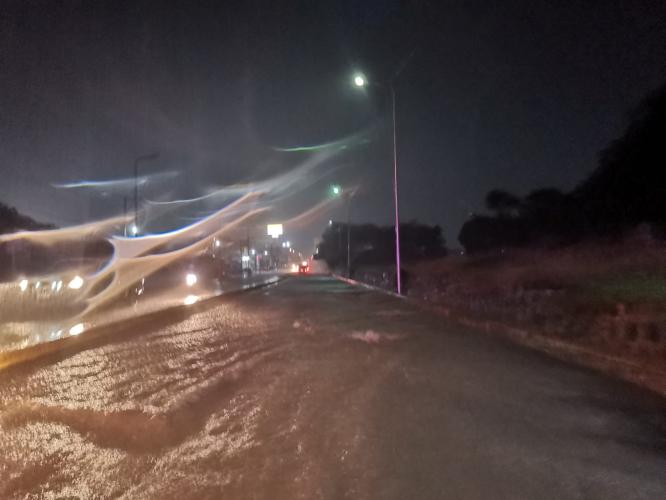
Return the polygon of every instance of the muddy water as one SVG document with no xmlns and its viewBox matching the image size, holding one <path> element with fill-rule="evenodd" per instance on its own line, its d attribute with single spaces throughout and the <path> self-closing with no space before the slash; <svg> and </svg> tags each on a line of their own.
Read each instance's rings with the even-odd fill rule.
<svg viewBox="0 0 666 500">
<path fill-rule="evenodd" d="M 49 359 L 0 374 L 0 498 L 579 498 L 660 498 L 666 486 L 662 403 L 632 389 L 471 332 L 449 332 L 450 327 L 396 299 L 354 289 L 326 279 L 294 280 L 218 304 L 193 307 L 193 315 L 168 326 L 124 334 L 121 341 L 92 345 L 61 360 Z"/>
</svg>

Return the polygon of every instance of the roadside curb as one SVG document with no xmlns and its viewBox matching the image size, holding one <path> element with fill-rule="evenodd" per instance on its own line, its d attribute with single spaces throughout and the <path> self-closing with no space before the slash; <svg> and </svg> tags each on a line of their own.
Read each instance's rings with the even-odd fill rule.
<svg viewBox="0 0 666 500">
<path fill-rule="evenodd" d="M 113 334 L 119 328 L 127 328 L 160 319 L 166 313 L 176 313 L 181 312 L 185 317 L 202 310 L 204 306 L 209 306 L 214 300 L 224 298 L 232 298 L 248 292 L 276 285 L 290 276 L 278 276 L 273 279 L 207 298 L 191 305 L 180 304 L 156 311 L 147 312 L 138 316 L 106 324 L 91 327 L 81 334 L 76 336 L 70 336 L 56 340 L 37 344 L 21 349 L 0 353 L 0 373 L 9 368 L 44 357 L 61 353 L 61 359 L 66 357 L 70 352 L 82 350 L 91 343 Z"/>
<path fill-rule="evenodd" d="M 451 321 L 464 326 L 471 327 L 487 335 L 495 333 L 517 345 L 541 352 L 567 363 L 591 369 L 616 379 L 620 379 L 656 393 L 662 397 L 666 397 L 666 373 L 649 370 L 637 363 L 630 360 L 611 355 L 558 339 L 553 338 L 521 328 L 511 326 L 500 322 L 487 320 L 473 320 L 468 317 L 452 315 L 449 309 L 411 297 L 405 296 L 371 285 L 338 275 L 332 274 L 337 279 L 352 285 L 359 286 L 405 300 L 417 307 L 445 317 Z"/>
<path fill-rule="evenodd" d="M 400 295 L 394 292 L 375 286 L 349 278 L 334 273 L 330 273 L 333 277 L 348 284 L 356 286 L 360 286 L 371 290 L 379 292 L 404 300 L 413 300 L 408 297 L 404 295 Z"/>
</svg>

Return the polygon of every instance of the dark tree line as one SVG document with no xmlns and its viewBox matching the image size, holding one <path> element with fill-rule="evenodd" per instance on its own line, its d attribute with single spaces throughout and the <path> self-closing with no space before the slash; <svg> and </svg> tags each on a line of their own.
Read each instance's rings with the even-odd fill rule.
<svg viewBox="0 0 666 500">
<path fill-rule="evenodd" d="M 69 258 L 75 255 L 82 255 L 85 242 L 73 242 L 68 245 L 57 245 L 46 247 L 27 240 L 17 240 L 0 243 L 0 281 L 14 280 L 21 275 L 51 272 L 57 265 L 57 261 Z M 17 209 L 0 202 L 0 234 L 7 234 L 23 230 L 31 231 L 56 228 L 51 224 L 46 224 L 38 222 L 31 218 L 18 212 Z M 105 242 L 96 243 L 90 248 L 102 246 Z"/>
<path fill-rule="evenodd" d="M 352 270 L 362 264 L 372 264 L 383 265 L 395 263 L 395 237 L 394 226 L 379 226 L 371 224 L 353 224 L 349 226 L 350 240 L 350 258 Z M 445 242 L 440 227 L 421 224 L 414 222 L 400 224 L 400 231 L 401 243 L 400 248 L 402 260 L 407 261 L 420 259 L 441 257 L 446 254 Z M 318 247 L 317 258 L 325 260 L 331 268 L 342 267 L 346 266 L 347 258 L 347 224 L 341 223 L 334 223 L 328 226 Z"/>
<path fill-rule="evenodd" d="M 19 213 L 16 208 L 12 207 L 0 202 L 0 234 L 12 233 L 21 230 L 30 230 L 51 229 L 55 227 L 54 225 L 40 223 L 27 216 Z"/>
<path fill-rule="evenodd" d="M 553 188 L 538 189 L 522 198 L 502 190 L 489 191 L 485 200 L 487 208 L 493 215 L 475 215 L 463 225 L 458 239 L 468 252 L 488 251 L 507 247 L 564 245 L 591 238 L 618 238 L 642 224 L 649 224 L 656 236 L 666 236 L 666 84 L 644 100 L 631 116 L 630 124 L 624 134 L 600 153 L 598 166 L 591 175 L 576 188 L 566 193 Z"/>
</svg>

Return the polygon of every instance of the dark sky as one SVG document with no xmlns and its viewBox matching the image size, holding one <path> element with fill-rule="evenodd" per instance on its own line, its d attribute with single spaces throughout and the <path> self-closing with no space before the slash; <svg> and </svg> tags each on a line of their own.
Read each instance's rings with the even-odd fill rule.
<svg viewBox="0 0 666 500">
<path fill-rule="evenodd" d="M 175 198 L 199 196 L 211 187 L 274 175 L 304 160 L 306 153 L 283 153 L 273 148 L 317 145 L 362 132 L 371 142 L 346 153 L 329 179 L 347 185 L 362 183 L 352 211 L 353 220 L 389 223 L 391 215 L 390 110 L 385 92 L 379 88 L 363 93 L 351 87 L 351 73 L 360 69 L 376 82 L 387 80 L 412 51 L 413 55 L 396 81 L 402 219 L 441 224 L 452 245 L 468 212 L 482 209 L 484 193 L 499 186 L 522 194 L 541 186 L 573 187 L 594 168 L 597 152 L 624 129 L 626 114 L 645 94 L 666 81 L 666 3 L 654 0 L 557 2 L 536 0 L 403 2 L 388 0 L 189 2 L 61 1 L 0 1 L 0 199 L 41 220 L 69 224 L 120 213 L 123 196 L 88 190 L 55 189 L 52 184 L 80 180 L 104 180 L 129 177 L 135 156 L 159 150 L 160 158 L 141 167 L 148 173 L 178 170 L 182 175 L 146 187 L 146 197 Z M 282 208 L 284 213 L 296 213 L 326 196 L 324 186 L 314 187 Z M 298 237 L 305 243 L 321 232 L 323 219 L 344 217 L 340 206 Z"/>
</svg>

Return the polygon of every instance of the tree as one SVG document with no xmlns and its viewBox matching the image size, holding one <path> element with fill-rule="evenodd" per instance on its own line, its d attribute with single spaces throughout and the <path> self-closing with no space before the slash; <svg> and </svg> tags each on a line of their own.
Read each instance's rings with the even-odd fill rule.
<svg viewBox="0 0 666 500">
<path fill-rule="evenodd" d="M 362 264 L 370 264 L 389 265 L 395 262 L 395 234 L 393 226 L 377 226 L 373 224 L 354 224 L 349 227 L 350 237 L 350 253 L 352 267 Z M 436 258 L 446 255 L 445 241 L 443 237 L 441 227 L 422 224 L 415 221 L 400 225 L 401 237 L 401 256 L 404 261 L 420 259 Z M 347 224 L 333 223 L 327 227 L 323 234 L 318 249 L 318 258 L 325 260 L 329 266 L 333 268 L 345 266 L 347 257 Z"/>
<path fill-rule="evenodd" d="M 600 155 L 599 166 L 573 193 L 580 203 L 586 214 L 587 226 L 596 234 L 617 234 L 632 228 L 642 223 L 649 223 L 666 230 L 666 176 L 664 172 L 666 165 L 666 85 L 664 85 L 645 99 L 631 115 L 632 121 L 622 136 L 611 143 Z"/>
<path fill-rule="evenodd" d="M 473 253 L 522 246 L 528 243 L 531 239 L 531 229 L 526 219 L 519 217 L 511 218 L 483 216 L 474 216 L 463 225 L 459 234 L 458 239 L 468 253 Z"/>
<path fill-rule="evenodd" d="M 19 213 L 16 208 L 12 207 L 0 202 L 0 234 L 12 233 L 21 230 L 29 230 L 50 229 L 54 227 L 53 225 L 40 223 L 27 216 Z"/>
<path fill-rule="evenodd" d="M 507 246 L 540 245 L 562 245 L 592 237 L 615 238 L 643 224 L 655 227 L 666 235 L 666 154 L 666 84 L 645 99 L 631 116 L 631 122 L 623 135 L 601 152 L 598 166 L 588 178 L 569 194 L 553 188 L 544 188 L 533 191 L 522 200 L 508 192 L 496 189 L 489 192 L 485 200 L 487 208 L 495 213 L 494 217 L 485 216 L 471 218 L 461 229 L 459 239 L 468 252 L 497 249 Z"/>
<path fill-rule="evenodd" d="M 521 202 L 520 198 L 506 191 L 498 189 L 494 189 L 487 194 L 485 199 L 486 207 L 490 210 L 495 212 L 502 217 L 515 216 L 521 207 Z"/>
</svg>

